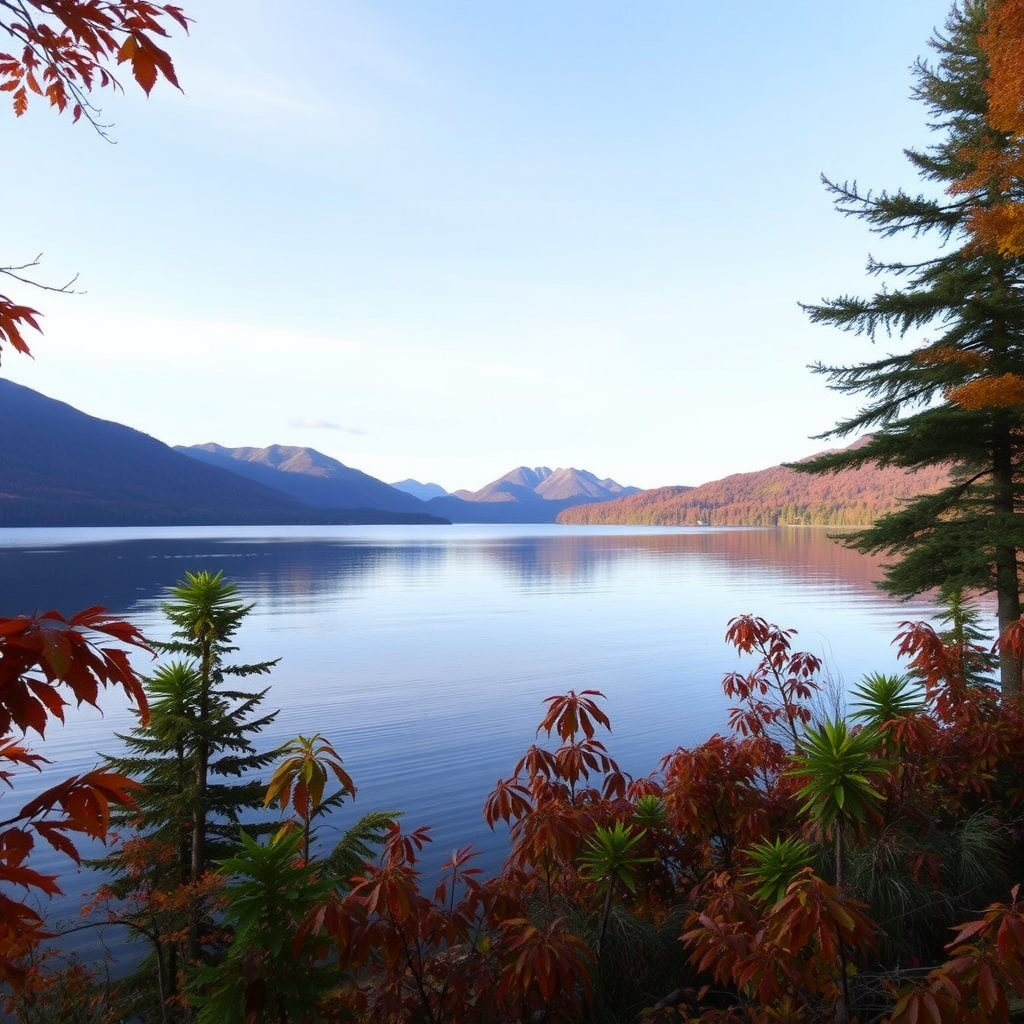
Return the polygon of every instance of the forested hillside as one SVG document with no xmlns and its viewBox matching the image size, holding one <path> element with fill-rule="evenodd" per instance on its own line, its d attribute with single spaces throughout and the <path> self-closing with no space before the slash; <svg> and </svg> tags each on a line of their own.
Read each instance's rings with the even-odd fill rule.
<svg viewBox="0 0 1024 1024">
<path fill-rule="evenodd" d="M 721 525 L 797 525 L 856 526 L 868 524 L 881 515 L 898 507 L 907 497 L 939 489 L 949 477 L 946 468 L 932 468 L 914 473 L 898 468 L 864 467 L 827 476 L 809 476 L 781 465 L 757 472 L 737 474 L 696 487 L 663 487 L 612 501 L 573 507 L 560 513 L 558 521 L 569 524 Z"/>
</svg>

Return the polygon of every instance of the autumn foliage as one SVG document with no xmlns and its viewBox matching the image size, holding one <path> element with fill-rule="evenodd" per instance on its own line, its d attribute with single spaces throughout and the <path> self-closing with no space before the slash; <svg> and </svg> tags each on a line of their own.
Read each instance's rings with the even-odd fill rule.
<svg viewBox="0 0 1024 1024">
<path fill-rule="evenodd" d="M 95 87 L 123 88 L 112 68 L 126 63 L 138 85 L 148 95 L 160 77 L 179 87 L 171 57 L 156 40 L 168 37 L 168 21 L 187 31 L 188 21 L 180 7 L 139 0 L 25 0 L 5 4 L 3 27 L 20 49 L 13 53 L 0 53 L 0 91 L 10 93 L 15 114 L 21 116 L 27 110 L 31 95 L 39 96 L 60 112 L 70 107 L 74 121 L 94 109 L 87 96 Z"/>
<path fill-rule="evenodd" d="M 898 507 L 910 496 L 937 490 L 948 482 L 948 469 L 943 466 L 912 473 L 897 467 L 864 466 L 827 477 L 809 477 L 790 468 L 778 466 L 756 472 L 733 475 L 695 487 L 670 487 L 654 489 L 611 501 L 573 507 L 560 512 L 558 521 L 567 524 L 639 524 L 673 526 L 698 525 L 796 525 L 861 526 Z"/>
<path fill-rule="evenodd" d="M 1020 182 L 1024 177 L 1024 76 L 1020 73 L 1024 62 L 1024 4 L 1019 0 L 999 0 L 989 4 L 986 19 L 978 40 L 988 67 L 988 75 L 984 83 L 987 104 L 986 119 L 989 131 L 984 144 L 965 147 L 962 157 L 972 170 L 949 190 L 955 195 L 986 186 L 996 199 L 971 211 L 969 226 L 977 245 L 994 250 L 1007 257 L 1024 255 L 1024 204 L 1017 197 Z"/>
<path fill-rule="evenodd" d="M 144 720 L 147 712 L 146 696 L 126 656 L 128 646 L 149 650 L 140 633 L 131 624 L 108 616 L 101 608 L 89 608 L 67 619 L 53 610 L 41 615 L 0 619 L 0 780 L 14 790 L 17 767 L 41 770 L 48 759 L 32 751 L 23 738 L 31 729 L 42 739 L 52 719 L 63 722 L 68 703 L 96 705 L 100 688 L 119 687 L 137 705 Z M 112 805 L 135 807 L 131 792 L 138 784 L 118 773 L 96 770 L 69 777 L 30 800 L 0 822 L 0 886 L 51 895 L 60 892 L 57 878 L 31 868 L 30 856 L 39 839 L 80 864 L 75 836 L 106 839 Z M 28 903 L 0 890 L 0 980 L 17 985 L 25 980 L 24 959 L 46 935 L 42 918 Z"/>
<path fill-rule="evenodd" d="M 852 731 L 873 761 L 869 774 L 844 781 L 855 792 L 870 788 L 869 829 L 845 829 L 853 869 L 845 884 L 827 880 L 836 867 L 819 807 L 802 796 L 817 767 L 805 740 L 815 720 L 819 660 L 793 648 L 794 633 L 747 614 L 730 623 L 726 639 L 751 663 L 746 672 L 728 674 L 724 685 L 737 702 L 730 734 L 667 755 L 652 775 L 636 780 L 622 772 L 599 736 L 612 726 L 597 690 L 548 697 L 535 742 L 485 801 L 484 816 L 492 828 L 509 827 L 510 846 L 504 870 L 484 881 L 469 847 L 453 852 L 431 894 L 418 866 L 430 829 L 388 826 L 378 859 L 324 891 L 326 862 L 294 860 L 294 871 L 312 871 L 306 891 L 323 891 L 289 926 L 292 954 L 305 957 L 310 972 L 333 971 L 319 1006 L 366 1021 L 514 1022 L 540 1014 L 547 1020 L 810 1022 L 870 1016 L 878 1021 L 937 1020 L 1006 1020 L 1006 994 L 1020 984 L 1020 916 L 1014 891 L 1008 904 L 995 900 L 981 918 L 964 921 L 964 909 L 1003 874 L 963 890 L 954 861 L 936 848 L 937 833 L 956 829 L 981 807 L 990 819 L 1012 821 L 1022 793 L 1018 784 L 1024 723 L 989 687 L 971 682 L 978 645 L 945 638 L 925 623 L 906 623 L 897 641 L 921 694 L 874 704 L 878 724 Z M 862 874 L 894 844 L 903 859 L 891 869 L 914 880 L 927 904 L 947 906 L 945 918 L 920 920 L 913 905 L 894 916 Z M 271 971 L 247 997 L 257 1020 L 275 1004 Z M 928 963 L 931 971 L 900 968 L 901 960 Z M 942 929 L 957 926 L 951 942 Z"/>
<path fill-rule="evenodd" d="M 0 4 L 0 27 L 14 49 L 0 52 L 0 93 L 9 94 L 15 115 L 24 115 L 34 95 L 60 113 L 69 109 L 74 122 L 84 117 L 103 135 L 107 127 L 99 120 L 101 113 L 89 97 L 96 88 L 123 89 L 116 68 L 125 64 L 136 83 L 148 95 L 160 78 L 179 88 L 172 59 L 162 44 L 172 25 L 187 31 L 189 21 L 180 7 L 141 0 L 6 0 Z M 26 329 L 39 330 L 39 311 L 0 293 L 0 357 L 5 345 L 22 354 L 31 353 L 25 335 Z M 0 267 L 1 273 L 23 284 L 38 286 L 38 282 L 24 275 L 37 261 Z"/>
<path fill-rule="evenodd" d="M 1020 73 L 1024 62 L 1024 4 L 1019 0 L 1000 0 L 989 5 L 988 16 L 979 41 L 988 62 L 988 77 L 984 85 L 988 100 L 987 119 L 993 133 L 992 144 L 984 149 L 976 148 L 965 155 L 977 165 L 968 187 L 980 182 L 996 182 L 1003 196 L 988 207 L 974 211 L 971 228 L 980 245 L 991 247 L 1008 257 L 1024 255 L 1024 204 L 1015 196 L 1024 177 L 1024 76 Z"/>
</svg>

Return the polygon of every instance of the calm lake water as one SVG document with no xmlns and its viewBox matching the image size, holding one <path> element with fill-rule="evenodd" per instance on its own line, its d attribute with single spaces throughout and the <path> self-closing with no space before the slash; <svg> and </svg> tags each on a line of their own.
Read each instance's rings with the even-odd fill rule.
<svg viewBox="0 0 1024 1024">
<path fill-rule="evenodd" d="M 848 687 L 868 671 L 898 668 L 891 642 L 901 620 L 929 617 L 927 602 L 895 603 L 874 588 L 878 563 L 841 547 L 817 529 L 691 529 L 533 526 L 8 530 L 0 534 L 0 616 L 56 608 L 66 613 L 100 603 L 159 640 L 169 635 L 159 607 L 168 587 L 190 569 L 223 570 L 254 608 L 237 637 L 242 661 L 282 658 L 270 679 L 267 706 L 282 711 L 261 741 L 269 748 L 297 734 L 320 732 L 337 747 L 358 788 L 358 797 L 322 829 L 325 843 L 365 811 L 403 808 L 407 825 L 431 824 L 435 841 L 428 867 L 438 865 L 453 848 L 472 842 L 485 851 L 487 868 L 500 864 L 503 837 L 487 831 L 480 812 L 487 794 L 533 740 L 544 697 L 570 689 L 601 689 L 614 732 L 604 740 L 623 768 L 637 776 L 654 770 L 662 754 L 725 730 L 728 704 L 720 691 L 721 676 L 744 665 L 722 639 L 730 617 L 749 612 L 800 631 L 794 645 L 824 657 L 831 678 Z M 133 725 L 122 694 L 103 694 L 102 713 L 86 708 L 51 728 L 41 749 L 62 776 L 94 766 L 98 752 L 119 749 L 113 734 Z M 98 884 L 89 872 L 75 876 L 71 863 L 39 856 L 37 867 L 59 871 L 69 893 Z M 1 795 L 5 812 L 58 778 L 30 775 Z"/>
</svg>

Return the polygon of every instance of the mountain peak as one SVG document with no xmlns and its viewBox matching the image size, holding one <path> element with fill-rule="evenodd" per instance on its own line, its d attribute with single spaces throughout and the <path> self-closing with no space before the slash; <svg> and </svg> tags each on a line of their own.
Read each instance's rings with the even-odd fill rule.
<svg viewBox="0 0 1024 1024">
<path fill-rule="evenodd" d="M 526 466 L 519 466 L 499 478 L 495 483 L 506 483 L 524 487 L 534 490 L 547 479 L 551 476 L 553 471 L 548 467 L 544 466 L 531 468 Z"/>
<path fill-rule="evenodd" d="M 438 484 L 431 482 L 424 483 L 412 478 L 390 483 L 393 488 L 411 495 L 423 501 L 428 501 L 435 497 L 448 497 L 448 492 Z"/>
<path fill-rule="evenodd" d="M 319 508 L 354 507 L 401 512 L 423 512 L 423 504 L 417 497 L 392 487 L 381 481 L 311 448 L 275 444 L 264 448 L 247 447 L 227 448 L 212 443 L 175 449 L 183 454 L 236 473 L 283 492 L 304 503 Z"/>
<path fill-rule="evenodd" d="M 533 504 L 539 502 L 554 502 L 607 500 L 635 492 L 637 488 L 626 488 L 610 479 L 600 480 L 592 472 L 571 468 L 559 468 L 519 466 L 476 492 L 463 490 L 454 492 L 457 497 L 470 502 L 514 502 L 522 504 Z"/>
<path fill-rule="evenodd" d="M 202 445 L 192 446 L 191 450 L 272 468 L 283 472 L 330 478 L 336 476 L 339 471 L 348 471 L 348 466 L 312 448 L 274 444 L 264 448 L 250 447 L 228 448 L 212 443 Z"/>
</svg>

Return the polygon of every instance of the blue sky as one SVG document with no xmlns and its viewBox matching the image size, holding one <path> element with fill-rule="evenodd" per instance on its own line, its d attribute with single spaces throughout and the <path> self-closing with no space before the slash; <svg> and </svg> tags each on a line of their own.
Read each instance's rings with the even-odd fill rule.
<svg viewBox="0 0 1024 1024">
<path fill-rule="evenodd" d="M 171 44 L 184 94 L 159 84 L 148 101 L 135 90 L 100 97 L 116 146 L 36 103 L 25 117 L 0 120 L 9 168 L 2 261 L 11 264 L 44 253 L 43 276 L 57 283 L 79 273 L 76 297 L 7 290 L 46 313 L 34 360 L 5 356 L 2 375 L 98 416 L 128 424 L 171 444 L 307 445 L 388 481 L 410 476 L 454 487 L 479 487 L 516 465 L 577 466 L 642 487 L 701 482 L 807 455 L 824 446 L 812 439 L 857 405 L 832 394 L 805 367 L 811 361 L 857 362 L 894 347 L 808 324 L 797 302 L 868 290 L 866 255 L 921 255 L 927 243 L 900 251 L 833 211 L 818 173 L 878 188 L 918 185 L 901 149 L 927 143 L 926 110 L 910 99 L 911 65 L 948 9 L 924 0 L 705 4 L 684 0 L 559 0 L 387 2 L 225 0 L 181 3 L 196 25 Z"/>
</svg>

